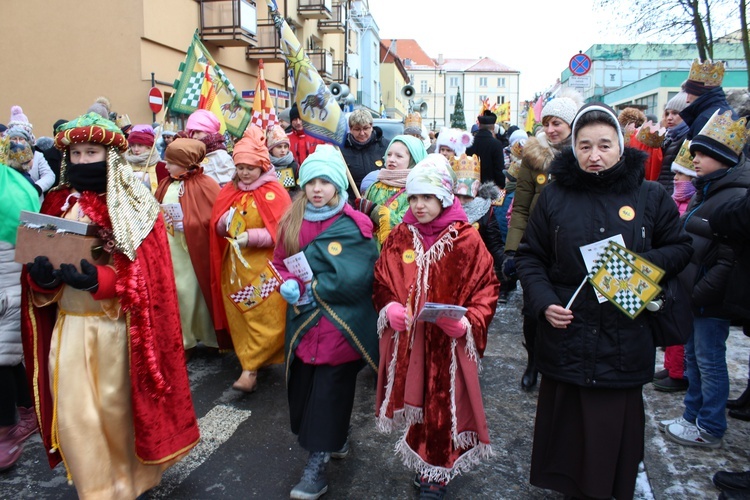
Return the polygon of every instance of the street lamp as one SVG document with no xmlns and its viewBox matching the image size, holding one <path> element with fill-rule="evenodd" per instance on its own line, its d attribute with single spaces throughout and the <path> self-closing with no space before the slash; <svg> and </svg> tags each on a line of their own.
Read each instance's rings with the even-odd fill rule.
<svg viewBox="0 0 750 500">
<path fill-rule="evenodd" d="M 438 70 L 437 65 L 434 70 L 434 74 L 433 97 L 433 113 L 432 130 L 436 130 L 437 124 L 436 126 L 437 114 L 436 100 L 437 88 L 437 80 L 438 74 L 441 78 L 443 74 L 443 70 L 441 69 Z"/>
</svg>

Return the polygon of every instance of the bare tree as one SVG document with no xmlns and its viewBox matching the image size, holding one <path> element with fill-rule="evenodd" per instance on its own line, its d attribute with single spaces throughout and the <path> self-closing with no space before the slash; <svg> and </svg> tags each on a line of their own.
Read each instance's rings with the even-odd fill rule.
<svg viewBox="0 0 750 500">
<path fill-rule="evenodd" d="M 747 12 L 746 0 L 739 0 L 740 21 L 741 29 L 741 37 L 746 65 L 746 69 L 748 76 L 748 89 L 750 92 L 750 40 L 748 35 Z"/>
</svg>

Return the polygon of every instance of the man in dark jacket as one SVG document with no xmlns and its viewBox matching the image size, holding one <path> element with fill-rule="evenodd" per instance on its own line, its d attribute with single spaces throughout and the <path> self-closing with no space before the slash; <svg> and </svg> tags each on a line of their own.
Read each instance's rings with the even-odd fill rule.
<svg viewBox="0 0 750 500">
<path fill-rule="evenodd" d="M 685 409 L 680 417 L 660 422 L 659 426 L 669 439 L 680 444 L 708 448 L 720 448 L 727 427 L 725 411 L 729 390 L 729 381 L 725 353 L 732 315 L 723 304 L 735 258 L 733 248 L 713 234 L 709 222 L 717 208 L 733 198 L 744 195 L 750 184 L 750 170 L 741 154 L 747 137 L 744 119 L 735 122 L 730 111 L 721 114 L 717 110 L 703 128 L 692 140 L 690 147 L 697 176 L 696 191 L 682 218 L 683 225 L 692 238 L 694 252 L 689 264 L 679 276 L 681 283 L 691 294 L 694 316 L 693 335 L 685 346 L 686 374 L 690 384 L 684 399 Z"/>
<path fill-rule="evenodd" d="M 370 113 L 363 109 L 357 109 L 349 117 L 349 132 L 341 152 L 352 176 L 355 185 L 359 188 L 363 179 L 369 173 L 384 167 L 384 157 L 387 145 L 382 138 L 382 129 L 373 126 L 373 119 Z M 349 195 L 353 199 L 353 192 L 350 186 Z"/>
<path fill-rule="evenodd" d="M 475 154 L 480 158 L 481 165 L 481 182 L 484 183 L 489 181 L 493 182 L 502 189 L 505 185 L 505 177 L 503 173 L 504 165 L 504 156 L 502 143 L 495 138 L 494 133 L 494 128 L 497 116 L 487 109 L 483 114 L 477 117 L 479 124 L 478 129 L 474 137 L 474 142 L 472 146 L 468 148 L 466 152 L 467 156 Z"/>
<path fill-rule="evenodd" d="M 687 80 L 683 85 L 683 89 L 687 95 L 688 106 L 679 113 L 686 124 L 690 127 L 686 137 L 691 140 L 700 132 L 717 109 L 722 113 L 727 110 L 731 110 L 733 119 L 739 118 L 727 102 L 725 93 L 721 86 L 724 74 L 724 62 L 713 63 L 706 61 L 702 64 L 696 59 L 693 63 Z"/>
</svg>

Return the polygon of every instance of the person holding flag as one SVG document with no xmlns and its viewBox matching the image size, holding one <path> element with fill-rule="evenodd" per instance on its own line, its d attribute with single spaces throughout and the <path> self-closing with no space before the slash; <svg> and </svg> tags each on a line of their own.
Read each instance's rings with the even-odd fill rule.
<svg viewBox="0 0 750 500">
<path fill-rule="evenodd" d="M 584 283 L 574 300 L 570 301 L 588 272 L 580 247 L 614 237 L 621 237 L 625 247 L 665 271 L 664 280 L 676 276 L 687 264 L 692 253 L 689 235 L 682 229 L 675 204 L 664 190 L 650 182 L 643 188 L 645 153 L 624 146 L 622 131 L 613 110 L 604 104 L 594 102 L 581 108 L 571 123 L 572 148 L 566 148 L 552 160 L 549 171 L 555 180 L 542 191 L 515 256 L 519 276 L 525 292 L 525 307 L 534 318 L 541 318 L 536 329 L 536 366 L 543 375 L 539 390 L 530 473 L 530 484 L 579 498 L 633 498 L 639 462 L 643 460 L 645 419 L 642 386 L 653 381 L 655 352 L 651 323 L 646 312 L 632 318 L 610 301 L 600 303 L 592 286 Z M 636 215 L 637 200 L 641 192 L 645 197 L 643 214 Z M 642 220 L 642 226 L 636 229 L 634 220 Z"/>
</svg>

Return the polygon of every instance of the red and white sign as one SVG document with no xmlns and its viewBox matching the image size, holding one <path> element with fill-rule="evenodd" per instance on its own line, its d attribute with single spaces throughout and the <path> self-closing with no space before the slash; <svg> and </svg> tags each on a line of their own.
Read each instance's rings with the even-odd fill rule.
<svg viewBox="0 0 750 500">
<path fill-rule="evenodd" d="M 149 106 L 152 112 L 156 113 L 160 112 L 163 107 L 164 101 L 163 95 L 161 91 L 156 87 L 152 87 L 149 91 L 148 96 Z"/>
</svg>

